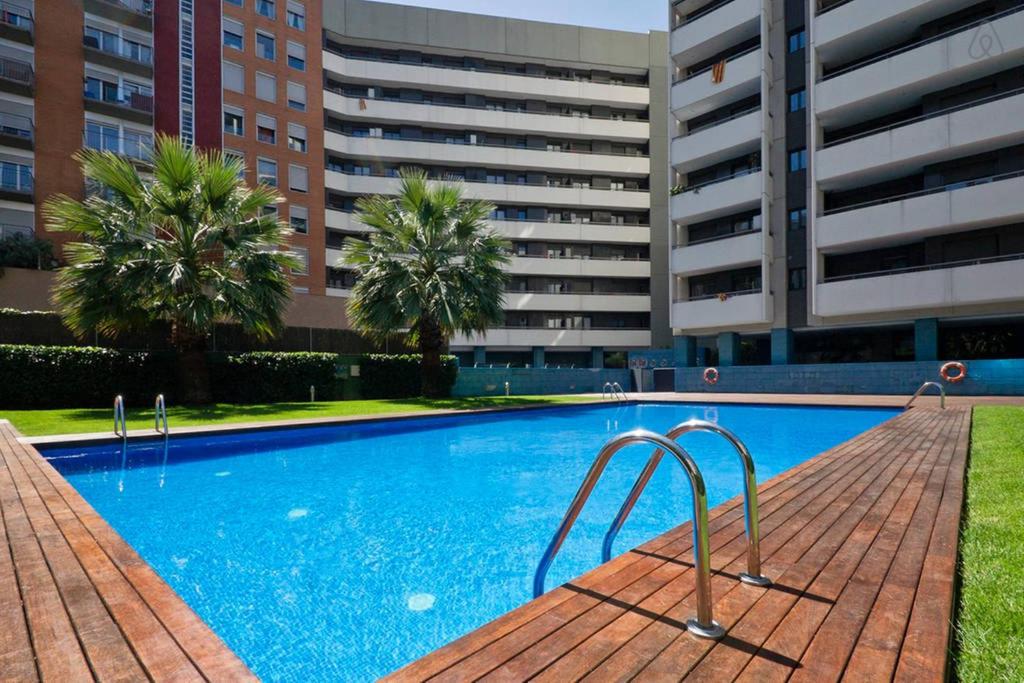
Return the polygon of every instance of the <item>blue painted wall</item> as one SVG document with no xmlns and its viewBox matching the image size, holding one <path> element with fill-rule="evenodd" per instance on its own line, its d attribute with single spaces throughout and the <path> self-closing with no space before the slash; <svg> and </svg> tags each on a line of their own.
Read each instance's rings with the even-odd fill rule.
<svg viewBox="0 0 1024 683">
<path fill-rule="evenodd" d="M 456 383 L 453 389 L 453 396 L 474 396 L 505 395 L 504 383 L 509 381 L 511 395 L 532 395 L 590 393 L 601 393 L 604 382 L 618 382 L 626 391 L 630 391 L 630 371 L 625 369 L 611 369 L 497 368 L 460 368 Z"/>
<path fill-rule="evenodd" d="M 709 386 L 702 379 L 704 368 L 675 368 L 675 391 L 688 392 L 755 393 L 905 394 L 910 395 L 925 381 L 941 381 L 938 373 L 944 361 L 919 361 L 912 362 L 747 366 L 719 367 L 720 375 L 717 385 Z M 966 362 L 969 375 L 959 384 L 943 383 L 948 395 L 1024 395 L 1024 359 L 978 360 Z"/>
</svg>

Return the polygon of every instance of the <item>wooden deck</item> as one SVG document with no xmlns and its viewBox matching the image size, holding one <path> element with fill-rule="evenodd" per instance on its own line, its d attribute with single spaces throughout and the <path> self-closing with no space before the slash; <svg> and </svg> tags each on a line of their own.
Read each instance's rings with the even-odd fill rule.
<svg viewBox="0 0 1024 683">
<path fill-rule="evenodd" d="M 760 486 L 763 567 L 775 584 L 767 589 L 740 584 L 736 577 L 745 567 L 742 505 L 738 498 L 717 507 L 711 513 L 712 583 L 715 617 L 729 632 L 718 642 L 695 638 L 685 630 L 685 620 L 694 613 L 690 525 L 686 524 L 509 613 L 393 674 L 392 681 L 542 680 L 547 681 L 592 680 L 831 681 L 939 681 L 945 678 L 951 629 L 958 536 L 970 424 L 970 408 L 959 406 L 944 410 L 914 408 Z"/>
<path fill-rule="evenodd" d="M 168 680 L 247 680 L 255 678 L 240 660 L 32 447 L 19 443 L 10 424 L 0 420 L 0 681 Z"/>
</svg>

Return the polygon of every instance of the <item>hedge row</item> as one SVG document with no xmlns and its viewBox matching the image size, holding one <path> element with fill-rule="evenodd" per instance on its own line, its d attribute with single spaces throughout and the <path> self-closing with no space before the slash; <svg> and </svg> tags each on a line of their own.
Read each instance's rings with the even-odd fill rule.
<svg viewBox="0 0 1024 683">
<path fill-rule="evenodd" d="M 285 401 L 308 401 L 310 397 L 310 387 L 314 385 L 316 401 L 336 399 L 336 355 L 326 353 L 296 352 L 290 353 L 268 352 L 251 352 L 239 354 L 218 354 L 211 364 L 211 381 L 214 400 L 220 403 L 265 403 Z"/>
<path fill-rule="evenodd" d="M 360 361 L 360 373 L 362 380 L 362 393 L 364 398 L 407 398 L 421 395 L 421 377 L 420 370 L 421 356 L 417 354 L 370 354 L 362 357 Z M 442 356 L 442 395 L 449 396 L 455 383 L 458 371 L 456 356 Z"/>
</svg>

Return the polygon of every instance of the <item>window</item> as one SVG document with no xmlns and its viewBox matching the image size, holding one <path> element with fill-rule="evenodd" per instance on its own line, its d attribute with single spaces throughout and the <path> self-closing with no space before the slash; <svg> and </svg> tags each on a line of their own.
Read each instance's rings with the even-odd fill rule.
<svg viewBox="0 0 1024 683">
<path fill-rule="evenodd" d="M 273 216 L 276 220 L 278 216 L 279 212 L 277 205 L 273 204 L 274 205 L 268 205 L 263 207 L 262 212 L 262 216 Z"/>
<path fill-rule="evenodd" d="M 289 165 L 289 189 L 294 191 L 303 192 L 308 192 L 308 170 L 305 166 L 295 165 Z"/>
<path fill-rule="evenodd" d="M 789 291 L 797 291 L 806 289 L 806 269 L 804 266 L 799 268 L 793 268 L 789 269 Z"/>
<path fill-rule="evenodd" d="M 244 4 L 244 0 L 223 0 L 228 4 L 230 4 L 235 6 L 242 7 Z"/>
<path fill-rule="evenodd" d="M 796 172 L 807 168 L 807 152 L 805 147 L 800 149 L 789 152 L 789 172 Z"/>
<path fill-rule="evenodd" d="M 291 272 L 296 275 L 304 275 L 308 274 L 309 260 L 309 253 L 307 248 L 299 247 L 292 247 L 290 250 L 298 260 L 300 264 Z"/>
<path fill-rule="evenodd" d="M 806 32 L 802 29 L 797 31 L 793 32 L 788 35 L 788 52 L 793 53 L 805 48 L 806 46 Z"/>
<path fill-rule="evenodd" d="M 240 50 L 244 50 L 244 29 L 241 23 L 224 17 L 223 22 L 223 42 L 224 46 Z"/>
<path fill-rule="evenodd" d="M 806 109 L 806 90 L 802 88 L 801 89 L 793 91 L 789 94 L 789 112 L 795 112 Z"/>
<path fill-rule="evenodd" d="M 122 153 L 132 158 L 144 160 L 148 158 L 153 145 L 152 135 L 147 132 L 137 131 L 125 128 L 123 135 Z"/>
<path fill-rule="evenodd" d="M 273 61 L 276 57 L 276 42 L 273 35 L 258 31 L 256 33 L 256 50 L 257 56 Z"/>
<path fill-rule="evenodd" d="M 108 151 L 119 152 L 119 131 L 117 126 L 101 124 L 96 122 L 86 122 L 85 146 L 88 148 L 103 151 Z"/>
<path fill-rule="evenodd" d="M 276 102 L 276 77 L 265 73 L 257 72 L 255 81 L 256 87 L 256 98 L 270 102 Z"/>
<path fill-rule="evenodd" d="M 288 0 L 286 14 L 286 22 L 289 26 L 298 30 L 305 31 L 305 10 L 302 4 L 293 0 Z"/>
<path fill-rule="evenodd" d="M 275 187 L 277 186 L 277 162 L 270 159 L 258 158 L 257 163 L 257 182 Z"/>
<path fill-rule="evenodd" d="M 307 132 L 305 126 L 293 123 L 288 123 L 288 148 L 294 151 L 303 153 L 307 153 Z"/>
<path fill-rule="evenodd" d="M 287 86 L 287 94 L 288 106 L 299 111 L 306 111 L 306 89 L 305 85 L 288 81 Z"/>
<path fill-rule="evenodd" d="M 790 210 L 788 214 L 788 230 L 792 231 L 796 230 L 805 229 L 807 226 L 807 208 L 800 208 L 798 209 Z"/>
<path fill-rule="evenodd" d="M 244 93 L 244 66 L 226 61 L 222 61 L 222 80 L 224 89 L 240 93 Z"/>
<path fill-rule="evenodd" d="M 256 13 L 262 16 L 274 19 L 276 15 L 274 0 L 255 0 L 255 5 Z"/>
<path fill-rule="evenodd" d="M 257 140 L 267 144 L 276 144 L 276 120 L 272 117 L 262 114 L 256 114 L 256 124 Z"/>
<path fill-rule="evenodd" d="M 238 174 L 239 179 L 244 180 L 245 174 L 244 154 L 239 151 L 225 148 L 223 154 L 228 161 L 239 163 L 240 166 Z"/>
<path fill-rule="evenodd" d="M 244 113 L 239 109 L 225 107 L 224 112 L 224 132 L 239 136 L 244 135 Z"/>
<path fill-rule="evenodd" d="M 306 50 L 304 45 L 290 41 L 287 42 L 287 61 L 289 66 L 300 71 L 305 71 L 306 65 Z"/>
<path fill-rule="evenodd" d="M 308 234 L 308 208 L 301 206 L 292 205 L 290 208 L 290 227 L 297 233 L 304 234 Z"/>
</svg>

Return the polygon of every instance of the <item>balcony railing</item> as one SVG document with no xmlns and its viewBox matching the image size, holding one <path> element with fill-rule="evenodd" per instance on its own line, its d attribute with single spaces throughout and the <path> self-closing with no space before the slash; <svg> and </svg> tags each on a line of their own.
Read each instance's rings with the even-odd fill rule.
<svg viewBox="0 0 1024 683">
<path fill-rule="evenodd" d="M 83 143 L 86 148 L 102 151 L 108 151 L 128 157 L 135 160 L 147 162 L 151 160 L 153 141 L 149 135 L 114 135 L 102 130 L 87 130 L 83 134 Z"/>
<path fill-rule="evenodd" d="M 125 91 L 119 88 L 113 91 L 102 87 L 102 93 L 87 87 L 84 93 L 85 99 L 116 105 L 144 113 L 153 114 L 153 96 L 133 91 Z"/>
<path fill-rule="evenodd" d="M 554 220 L 550 217 L 542 219 L 517 218 L 496 216 L 491 216 L 487 219 L 491 221 L 517 223 L 549 224 L 560 225 L 576 225 L 606 227 L 628 227 L 649 228 L 650 224 L 642 223 L 616 222 L 604 222 L 580 219 L 572 220 Z M 353 214 L 354 210 L 338 206 L 328 202 L 326 208 L 340 213 Z"/>
<path fill-rule="evenodd" d="M 0 57 L 0 79 L 11 81 L 28 85 L 32 85 L 33 81 L 33 72 L 32 65 L 26 62 L 4 57 Z"/>
<path fill-rule="evenodd" d="M 673 85 L 679 84 L 698 77 L 709 72 L 714 68 L 715 64 L 704 67 L 699 70 L 685 75 L 680 79 L 673 81 Z M 729 56 L 720 61 L 725 61 L 728 68 L 728 63 L 761 49 L 761 45 L 757 44 L 750 47 L 735 54 Z M 729 72 L 727 67 L 726 72 Z"/>
<path fill-rule="evenodd" d="M 152 47 L 134 41 L 126 40 L 117 35 L 107 34 L 102 39 L 89 35 L 83 36 L 83 45 L 88 48 L 148 66 L 152 66 Z"/>
<path fill-rule="evenodd" d="M 713 12 L 723 6 L 734 0 L 718 0 L 686 16 L 672 27 L 674 29 L 679 28 L 699 19 Z"/>
<path fill-rule="evenodd" d="M 728 176 L 717 178 L 693 185 L 689 185 L 674 194 L 682 194 L 694 192 L 698 193 L 703 188 L 738 178 L 758 173 L 762 170 L 760 166 L 746 170 L 739 171 Z"/>
<path fill-rule="evenodd" d="M 506 325 L 504 326 L 487 327 L 488 330 L 546 330 L 550 331 L 563 330 L 579 330 L 612 331 L 616 330 L 631 331 L 647 331 L 651 328 L 648 326 L 587 326 L 583 325 L 577 326 L 532 326 Z M 510 313 L 517 313 L 513 311 Z"/>
<path fill-rule="evenodd" d="M 732 232 L 713 236 L 696 240 L 692 240 L 682 243 L 678 242 L 674 244 L 674 248 L 682 248 L 701 245 L 750 234 L 756 234 L 762 232 L 761 228 L 740 230 Z"/>
<path fill-rule="evenodd" d="M 754 294 L 760 294 L 764 290 L 760 287 L 748 289 L 729 291 L 703 295 L 693 296 L 686 298 L 674 298 L 673 303 L 683 303 L 709 300 L 714 299 L 718 299 L 724 302 L 733 297 Z"/>
<path fill-rule="evenodd" d="M 823 282 L 828 283 L 885 276 L 928 271 L 1012 261 L 1024 259 L 1024 253 L 1013 254 L 955 261 L 892 269 L 873 271 L 849 275 L 825 277 Z"/>
<path fill-rule="evenodd" d="M 28 165 L 5 161 L 0 161 L 0 189 L 22 193 L 31 193 L 33 190 L 33 171 L 32 166 Z"/>
<path fill-rule="evenodd" d="M 439 176 L 433 175 L 429 176 L 430 180 L 455 182 L 463 182 L 478 185 L 488 185 L 494 187 L 544 187 L 554 189 L 570 189 L 648 193 L 650 189 L 642 188 L 617 188 L 613 187 L 597 188 L 589 185 L 565 184 L 546 182 L 541 183 L 519 182 L 495 183 L 467 179 L 456 174 L 447 174 Z M 340 166 L 329 162 L 326 167 L 328 171 L 355 177 L 399 178 L 397 171 L 393 174 L 385 173 L 354 173 L 346 171 Z"/>
<path fill-rule="evenodd" d="M 148 16 L 152 15 L 154 0 L 101 0 L 108 4 L 122 7 L 134 12 Z"/>
<path fill-rule="evenodd" d="M 650 297 L 650 292 L 629 292 L 607 291 L 560 291 L 538 290 L 506 289 L 504 293 L 513 294 L 527 294 L 550 295 L 581 296 L 631 296 Z"/>
<path fill-rule="evenodd" d="M 680 139 L 684 137 L 688 137 L 702 131 L 715 127 L 757 111 L 761 109 L 760 102 L 758 104 L 748 108 L 732 114 L 727 117 L 710 121 L 688 129 L 686 135 L 680 136 L 674 139 Z"/>
<path fill-rule="evenodd" d="M 817 7 L 817 14 L 820 15 L 853 1 L 854 0 L 818 0 Z"/>
<path fill-rule="evenodd" d="M 32 140 L 34 136 L 33 131 L 33 122 L 29 117 L 5 112 L 0 112 L 0 135 L 23 138 L 28 140 Z"/>
<path fill-rule="evenodd" d="M 649 257 L 633 256 L 601 256 L 579 255 L 566 255 L 518 254 L 513 252 L 509 252 L 510 256 L 520 259 L 561 260 L 584 260 L 599 261 L 622 262 L 650 262 Z"/>
<path fill-rule="evenodd" d="M 4 239 L 13 237 L 17 235 L 27 239 L 33 238 L 34 232 L 33 228 L 29 226 L 6 224 L 0 223 L 0 239 Z"/>
<path fill-rule="evenodd" d="M 16 4 L 4 0 L 0 2 L 0 23 L 1 23 L 30 32 L 32 32 L 34 25 L 31 10 Z"/>
<path fill-rule="evenodd" d="M 822 214 L 827 216 L 840 213 L 894 202 L 976 186 L 1018 177 L 1024 176 L 1024 170 L 1021 170 L 974 179 L 956 182 L 923 190 L 891 196 L 827 210 Z"/>
</svg>

